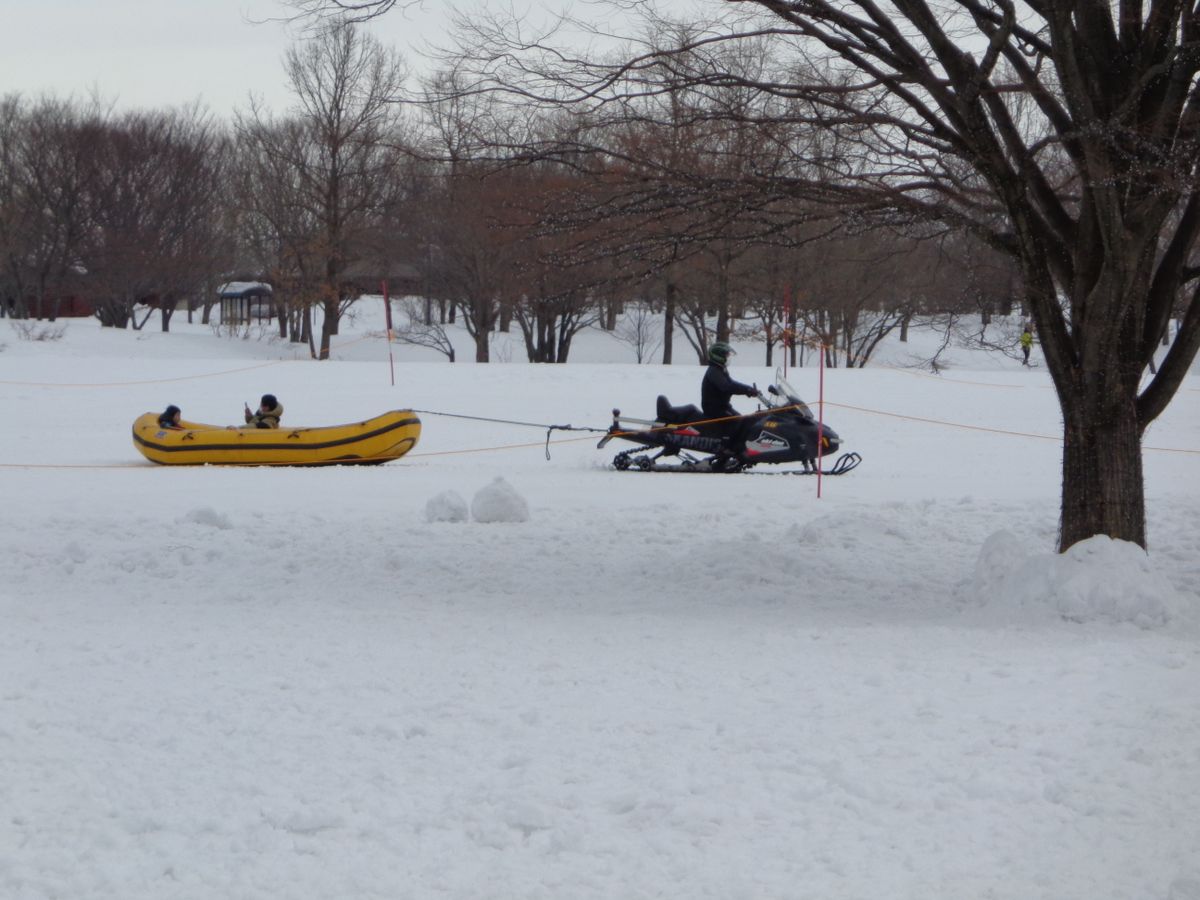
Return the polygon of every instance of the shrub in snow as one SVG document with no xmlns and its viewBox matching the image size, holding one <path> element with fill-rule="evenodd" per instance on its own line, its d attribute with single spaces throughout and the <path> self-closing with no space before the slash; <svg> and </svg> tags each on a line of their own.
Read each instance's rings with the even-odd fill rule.
<svg viewBox="0 0 1200 900">
<path fill-rule="evenodd" d="M 456 492 L 452 490 L 447 490 L 436 495 L 427 502 L 425 508 L 425 521 L 430 522 L 466 522 L 469 517 L 469 510 L 466 501 Z"/>
<path fill-rule="evenodd" d="M 26 321 L 14 322 L 10 324 L 21 340 L 40 342 L 51 342 L 60 340 L 66 332 L 66 325 L 45 325 Z"/>
<path fill-rule="evenodd" d="M 223 530 L 229 530 L 233 527 L 228 517 L 215 511 L 210 507 L 201 507 L 189 511 L 182 517 L 181 521 L 189 523 L 204 525 Z"/>
<path fill-rule="evenodd" d="M 1164 625 L 1182 609 L 1181 599 L 1168 581 L 1154 569 L 1149 556 L 1138 545 L 1100 535 L 1077 543 L 1064 553 L 1029 554 L 1011 533 L 1002 530 L 987 539 L 975 565 L 972 589 L 978 603 L 991 607 L 1050 612 L 1070 621 L 1129 622 L 1146 629 Z"/>
<path fill-rule="evenodd" d="M 501 477 L 497 477 L 494 481 L 477 492 L 471 504 L 471 512 L 475 521 L 484 523 L 497 522 L 524 522 L 529 520 L 529 511 L 527 502 L 518 492 Z"/>
</svg>

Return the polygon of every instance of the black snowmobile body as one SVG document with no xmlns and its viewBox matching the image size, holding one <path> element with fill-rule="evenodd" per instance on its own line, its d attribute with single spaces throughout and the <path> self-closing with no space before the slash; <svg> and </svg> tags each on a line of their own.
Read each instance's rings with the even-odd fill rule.
<svg viewBox="0 0 1200 900">
<path fill-rule="evenodd" d="M 762 407 L 758 411 L 731 419 L 709 420 L 696 405 L 672 406 L 665 396 L 658 396 L 655 421 L 622 417 L 619 410 L 614 410 L 613 424 L 597 446 L 603 448 L 613 437 L 637 443 L 644 449 L 624 451 L 612 461 L 619 470 L 714 472 L 739 472 L 760 464 L 800 463 L 803 467 L 794 474 L 816 474 L 819 459 L 831 458 L 841 449 L 841 438 L 826 424 L 819 424 L 811 410 L 777 372 L 777 383 L 768 388 L 768 396 L 757 395 Z M 823 474 L 843 474 L 855 468 L 862 459 L 855 453 L 842 454 Z M 658 453 L 644 452 L 657 447 Z"/>
</svg>

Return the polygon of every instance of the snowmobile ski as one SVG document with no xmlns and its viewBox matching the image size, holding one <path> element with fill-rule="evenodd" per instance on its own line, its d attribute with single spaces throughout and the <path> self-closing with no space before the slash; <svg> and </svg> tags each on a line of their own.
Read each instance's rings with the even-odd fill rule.
<svg viewBox="0 0 1200 900">
<path fill-rule="evenodd" d="M 734 458 L 714 463 L 713 458 L 697 458 L 689 454 L 680 454 L 676 463 L 660 462 L 661 456 L 644 453 L 634 449 L 618 454 L 613 461 L 613 467 L 620 471 L 661 472 L 674 472 L 698 474 L 738 474 L 765 475 L 814 476 L 819 472 L 815 467 L 797 469 L 763 470 L 751 465 L 744 465 Z M 847 474 L 862 462 L 862 456 L 852 451 L 840 455 L 831 466 L 820 471 L 822 476 L 835 476 Z"/>
</svg>

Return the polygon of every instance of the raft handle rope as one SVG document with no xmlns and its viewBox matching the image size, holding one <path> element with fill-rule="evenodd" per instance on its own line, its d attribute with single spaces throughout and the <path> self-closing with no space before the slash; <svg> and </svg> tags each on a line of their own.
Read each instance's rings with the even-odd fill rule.
<svg viewBox="0 0 1200 900">
<path fill-rule="evenodd" d="M 549 449 L 553 431 L 568 431 L 602 433 L 607 433 L 607 429 L 582 426 L 548 424 L 470 415 L 419 409 L 411 409 L 414 413 L 494 423 L 546 429 L 545 452 L 546 461 L 552 458 Z"/>
</svg>

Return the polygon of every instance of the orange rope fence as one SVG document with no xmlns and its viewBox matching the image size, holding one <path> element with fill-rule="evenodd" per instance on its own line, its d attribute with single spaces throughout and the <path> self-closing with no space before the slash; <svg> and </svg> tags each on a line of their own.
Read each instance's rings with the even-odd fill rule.
<svg viewBox="0 0 1200 900">
<path fill-rule="evenodd" d="M 827 401 L 828 405 L 847 410 L 930 425 L 1047 441 L 1061 442 L 1062 438 L 1058 436 L 1009 430 L 896 413 Z M 494 452 L 573 443 L 595 439 L 596 433 L 608 434 L 616 438 L 637 432 L 604 432 L 597 428 L 595 433 L 586 436 L 469 448 L 408 453 L 401 459 L 429 458 Z M 110 469 L 119 468 L 143 470 L 176 467 L 137 463 L 121 464 L 68 464 L 0 463 L 0 469 Z M 1143 451 L 1200 455 L 1200 449 L 1144 446 Z M 237 468 L 259 466 L 275 466 L 298 467 L 291 463 L 235 463 L 207 466 L 213 468 Z M 720 422 L 739 417 L 723 417 L 690 423 L 686 426 L 666 425 L 646 430 L 661 430 Z M 321 467 L 311 464 L 300 468 Z"/>
<path fill-rule="evenodd" d="M 273 360 L 242 367 L 214 372 L 168 378 L 138 380 L 119 382 L 68 383 L 52 382 L 38 382 L 7 380 L 0 380 L 0 384 L 5 385 L 23 387 L 67 388 L 97 388 L 128 387 L 141 385 L 174 383 L 222 376 L 246 372 L 286 363 L 301 362 L 306 360 L 299 358 Z M 378 335 L 368 334 L 340 344 L 338 348 L 340 350 L 366 340 L 376 340 Z"/>
<path fill-rule="evenodd" d="M 913 416 L 828 401 L 827 405 L 858 412 L 946 427 L 1034 439 L 1061 442 L 1063 437 L 1059 436 L 1016 431 L 947 421 L 923 417 Z M 1144 446 L 1143 451 L 1200 454 L 1200 449 Z"/>
<path fill-rule="evenodd" d="M 170 378 L 140 380 L 120 382 L 69 383 L 49 382 L 35 382 L 0 380 L 0 384 L 13 386 L 30 387 L 69 388 L 95 388 L 126 387 L 150 384 L 161 384 L 194 380 L 221 376 L 255 370 L 295 360 L 277 360 L 250 366 L 216 372 L 206 373 Z"/>
</svg>

